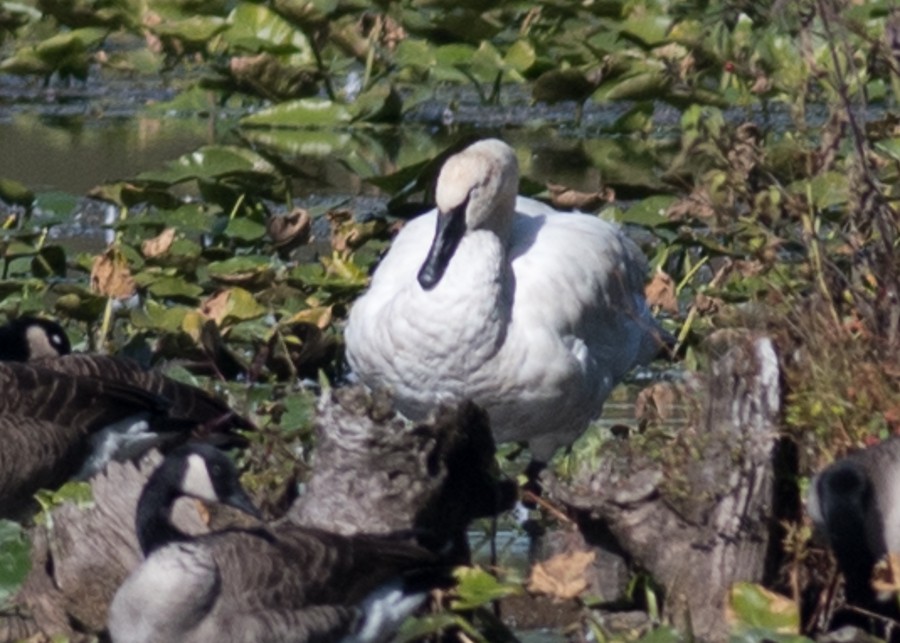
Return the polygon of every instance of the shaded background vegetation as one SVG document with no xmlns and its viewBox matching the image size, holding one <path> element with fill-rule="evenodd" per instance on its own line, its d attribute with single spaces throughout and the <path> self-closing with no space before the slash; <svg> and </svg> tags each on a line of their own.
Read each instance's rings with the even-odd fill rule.
<svg viewBox="0 0 900 643">
<path fill-rule="evenodd" d="M 685 369 L 700 368 L 705 360 L 704 338 L 717 329 L 748 326 L 765 329 L 777 338 L 786 378 L 785 433 L 799 446 L 801 487 L 809 473 L 847 450 L 894 433 L 900 425 L 898 343 L 897 181 L 900 153 L 896 107 L 900 83 L 900 16 L 889 2 L 798 2 L 619 0 L 530 2 L 322 0 L 229 1 L 225 0 L 0 0 L 0 112 L 21 110 L 25 95 L 50 116 L 70 103 L 96 101 L 95 87 L 155 87 L 134 109 L 166 121 L 204 118 L 217 130 L 215 141 L 153 169 L 66 198 L 1 176 L 0 311 L 10 315 L 41 311 L 61 317 L 80 348 L 128 354 L 148 363 L 178 358 L 180 375 L 219 391 L 263 426 L 246 458 L 247 480 L 272 513 L 283 506 L 308 462 L 313 395 L 297 379 L 338 382 L 343 374 L 341 329 L 349 303 L 365 288 L 370 271 L 402 220 L 428 207 L 428 191 L 443 158 L 475 136 L 499 135 L 517 144 L 525 193 L 621 221 L 639 239 L 653 266 L 650 297 L 678 341 Z M 574 186 L 548 183 L 541 159 L 526 148 L 535 136 L 554 140 L 570 164 L 591 168 Z M 80 250 L 64 232 L 75 213 L 110 210 L 108 247 Z M 798 563 L 806 556 L 808 529 L 798 521 L 786 546 Z"/>
</svg>

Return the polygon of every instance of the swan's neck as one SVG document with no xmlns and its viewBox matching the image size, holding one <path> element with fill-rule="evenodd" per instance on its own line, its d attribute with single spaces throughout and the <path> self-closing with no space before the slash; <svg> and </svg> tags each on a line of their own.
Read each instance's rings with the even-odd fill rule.
<svg viewBox="0 0 900 643">
<path fill-rule="evenodd" d="M 172 509 L 177 498 L 181 495 L 179 491 L 170 486 L 160 485 L 153 485 L 152 477 L 141 494 L 136 511 L 136 531 L 140 547 L 146 558 L 154 551 L 171 542 L 188 540 L 188 536 L 174 526 L 171 520 Z"/>
<path fill-rule="evenodd" d="M 453 330 L 459 350 L 472 351 L 471 359 L 477 360 L 490 358 L 504 338 L 511 315 L 512 295 L 512 273 L 508 262 L 506 244 L 492 230 L 482 229 L 470 232 L 462 239 L 448 266 L 446 273 L 436 287 L 431 292 L 419 291 L 423 299 L 423 305 L 432 310 L 440 310 L 441 325 Z"/>
</svg>

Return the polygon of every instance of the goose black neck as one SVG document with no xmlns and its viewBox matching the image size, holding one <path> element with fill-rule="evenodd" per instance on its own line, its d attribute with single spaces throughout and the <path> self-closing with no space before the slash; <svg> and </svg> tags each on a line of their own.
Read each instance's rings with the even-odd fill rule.
<svg viewBox="0 0 900 643">
<path fill-rule="evenodd" d="M 27 361 L 29 357 L 29 350 L 27 342 L 23 336 L 22 331 L 19 324 L 11 323 L 0 328 L 0 360 L 5 361 Z"/>
<path fill-rule="evenodd" d="M 154 551 L 172 542 L 188 540 L 188 536 L 173 525 L 171 515 L 174 504 L 181 494 L 178 484 L 169 478 L 176 472 L 164 462 L 151 476 L 144 488 L 138 502 L 136 514 L 136 531 L 139 544 L 146 558 Z"/>
</svg>

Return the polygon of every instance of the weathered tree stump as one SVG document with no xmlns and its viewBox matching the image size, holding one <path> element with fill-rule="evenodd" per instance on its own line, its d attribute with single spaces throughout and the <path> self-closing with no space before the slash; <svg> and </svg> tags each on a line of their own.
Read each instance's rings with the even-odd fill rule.
<svg viewBox="0 0 900 643">
<path fill-rule="evenodd" d="M 362 386 L 335 390 L 320 406 L 316 424 L 317 436 L 313 470 L 305 492 L 288 511 L 287 520 L 343 534 L 360 533 L 387 534 L 413 529 L 424 540 L 436 538 L 435 546 L 442 549 L 451 541 L 462 556 L 467 553 L 466 530 L 472 519 L 494 515 L 512 506 L 516 493 L 515 484 L 498 480 L 494 458 L 495 449 L 486 413 L 471 403 L 437 409 L 429 422 L 412 423 L 394 412 L 389 398 L 383 393 L 369 394 Z"/>
<path fill-rule="evenodd" d="M 774 481 L 773 458 L 776 449 L 780 402 L 779 365 L 772 342 L 767 337 L 729 334 L 722 343 L 728 347 L 713 363 L 708 377 L 686 382 L 685 399 L 696 407 L 693 421 L 661 450 L 643 450 L 629 439 L 613 439 L 599 455 L 594 467 L 584 466 L 565 481 L 547 475 L 549 496 L 602 522 L 635 564 L 648 571 L 665 590 L 665 612 L 677 627 L 708 641 L 727 640 L 726 604 L 729 590 L 737 581 L 762 582 L 767 566 L 773 526 Z"/>
</svg>

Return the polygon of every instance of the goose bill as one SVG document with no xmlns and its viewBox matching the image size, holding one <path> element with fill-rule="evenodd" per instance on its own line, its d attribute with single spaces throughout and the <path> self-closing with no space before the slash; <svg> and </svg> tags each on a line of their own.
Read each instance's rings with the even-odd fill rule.
<svg viewBox="0 0 900 643">
<path fill-rule="evenodd" d="M 436 233 L 427 257 L 418 274 L 418 282 L 424 290 L 432 290 L 442 278 L 451 259 L 465 233 L 465 216 L 468 200 L 467 198 L 462 204 L 446 212 L 438 212 Z"/>
<path fill-rule="evenodd" d="M 263 520 L 263 516 L 257 508 L 247 493 L 242 489 L 238 489 L 219 501 L 225 504 L 231 506 L 241 511 L 250 515 L 259 520 Z"/>
</svg>

